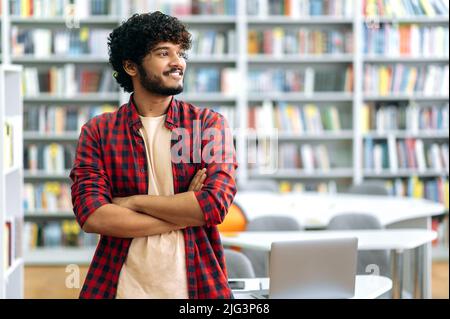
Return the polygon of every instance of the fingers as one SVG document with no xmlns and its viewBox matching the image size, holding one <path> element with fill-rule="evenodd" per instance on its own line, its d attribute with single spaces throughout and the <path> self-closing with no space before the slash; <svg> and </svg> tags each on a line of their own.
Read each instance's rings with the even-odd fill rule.
<svg viewBox="0 0 450 319">
<path fill-rule="evenodd" d="M 196 182 L 194 186 L 194 191 L 200 191 L 206 178 L 206 169 L 201 169 L 203 170 L 200 170 L 198 175 L 197 178 Z"/>
<path fill-rule="evenodd" d="M 191 182 L 189 186 L 189 190 L 194 190 L 194 186 L 195 187 L 197 183 L 197 179 L 199 178 L 201 171 L 200 169 L 194 176 L 194 177 Z"/>
<path fill-rule="evenodd" d="M 201 189 L 206 178 L 206 168 L 205 168 L 198 171 L 197 172 L 194 177 L 189 187 L 189 190 L 196 191 L 202 190 Z"/>
<path fill-rule="evenodd" d="M 203 186 L 203 182 L 204 182 L 207 176 L 206 173 L 203 173 L 201 177 L 199 182 L 201 185 L 202 186 Z"/>
<path fill-rule="evenodd" d="M 191 183 L 193 187 L 199 186 L 198 185 L 200 180 L 203 174 L 203 170 L 198 170 L 193 179 Z"/>
</svg>

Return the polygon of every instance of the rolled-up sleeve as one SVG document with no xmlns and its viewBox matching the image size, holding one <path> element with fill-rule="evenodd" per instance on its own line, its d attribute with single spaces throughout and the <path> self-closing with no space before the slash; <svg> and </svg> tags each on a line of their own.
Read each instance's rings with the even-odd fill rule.
<svg viewBox="0 0 450 319">
<path fill-rule="evenodd" d="M 214 128 L 216 133 L 220 134 L 221 138 L 217 139 L 218 134 L 214 135 L 214 155 L 217 151 L 221 152 L 221 161 L 206 161 L 202 155 L 202 164 L 207 170 L 207 177 L 201 190 L 194 193 L 203 212 L 206 226 L 214 226 L 222 223 L 233 201 L 237 190 L 235 178 L 238 166 L 231 132 L 228 126 L 226 119 L 221 115 L 215 112 L 211 112 L 203 124 L 203 132 L 209 128 Z M 208 139 L 205 143 L 208 144 Z M 228 134 L 227 138 L 224 137 Z"/>
<path fill-rule="evenodd" d="M 81 228 L 88 218 L 95 210 L 104 205 L 112 202 L 110 183 L 104 169 L 104 165 L 102 160 L 98 132 L 93 128 L 95 122 L 90 121 L 82 127 L 77 147 L 75 159 L 73 167 L 70 173 L 70 177 L 72 181 L 71 192 L 73 211 Z"/>
</svg>

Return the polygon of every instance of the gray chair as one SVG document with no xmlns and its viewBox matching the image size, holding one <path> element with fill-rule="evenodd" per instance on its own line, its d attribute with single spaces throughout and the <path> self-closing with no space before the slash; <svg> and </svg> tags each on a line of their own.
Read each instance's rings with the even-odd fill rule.
<svg viewBox="0 0 450 319">
<path fill-rule="evenodd" d="M 388 196 L 389 194 L 388 190 L 386 188 L 383 183 L 384 182 L 376 181 L 366 181 L 364 182 L 356 185 L 352 185 L 348 190 L 347 192 L 351 194 L 372 195 Z"/>
<path fill-rule="evenodd" d="M 275 181 L 271 180 L 251 180 L 241 184 L 238 184 L 238 191 L 265 191 L 278 193 L 279 191 L 279 187 L 277 183 Z"/>
<path fill-rule="evenodd" d="M 294 218 L 287 216 L 262 216 L 248 221 L 246 232 L 247 231 L 296 231 L 301 230 L 301 226 L 299 224 Z M 248 249 L 243 249 L 242 251 L 250 260 L 253 266 L 257 278 L 258 277 L 268 277 L 269 275 L 268 267 L 269 263 L 269 256 L 268 252 L 259 251 Z"/>
<path fill-rule="evenodd" d="M 330 221 L 327 227 L 328 230 L 354 230 L 377 229 L 383 229 L 382 225 L 376 217 L 372 215 L 356 213 L 347 213 L 334 216 Z M 373 250 L 375 251 L 358 251 L 357 270 L 357 274 L 372 274 L 374 270 L 378 272 L 378 275 L 390 277 L 390 265 L 388 251 Z"/>
<path fill-rule="evenodd" d="M 228 249 L 224 249 L 225 258 L 227 270 L 228 278 L 255 278 L 255 273 L 253 268 L 251 262 L 244 254 L 234 250 Z"/>
</svg>

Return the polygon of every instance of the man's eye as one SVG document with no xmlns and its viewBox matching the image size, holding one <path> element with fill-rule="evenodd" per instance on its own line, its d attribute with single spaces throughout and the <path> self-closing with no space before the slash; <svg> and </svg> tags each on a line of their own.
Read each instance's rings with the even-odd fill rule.
<svg viewBox="0 0 450 319">
<path fill-rule="evenodd" d="M 186 60 L 188 59 L 188 55 L 187 54 L 183 52 L 184 53 L 179 53 L 179 56 Z"/>
<path fill-rule="evenodd" d="M 168 56 L 168 52 L 162 52 L 158 55 L 163 56 Z"/>
</svg>

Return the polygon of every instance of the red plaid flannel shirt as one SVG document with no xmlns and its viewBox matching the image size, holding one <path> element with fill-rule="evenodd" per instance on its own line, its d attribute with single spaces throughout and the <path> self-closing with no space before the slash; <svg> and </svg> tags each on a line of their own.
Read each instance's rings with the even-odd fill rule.
<svg viewBox="0 0 450 319">
<path fill-rule="evenodd" d="M 186 263 L 189 298 L 233 298 L 232 293 L 228 285 L 223 250 L 217 225 L 222 223 L 236 192 L 235 173 L 237 166 L 234 147 L 229 148 L 232 160 L 224 163 L 207 163 L 202 157 L 200 163 L 194 163 L 192 154 L 194 142 L 192 136 L 194 119 L 200 121 L 202 134 L 206 128 L 217 128 L 224 137 L 227 123 L 223 116 L 209 109 L 202 109 L 172 98 L 166 117 L 165 126 L 173 132 L 178 128 L 184 128 L 191 134 L 190 145 L 190 163 L 172 161 L 174 192 L 178 193 L 187 191 L 192 178 L 199 169 L 207 167 L 207 178 L 202 189 L 194 193 L 205 216 L 206 225 L 199 227 L 187 227 L 184 231 Z M 73 209 L 80 227 L 97 208 L 112 202 L 112 197 L 122 197 L 140 194 L 148 194 L 148 179 L 146 154 L 144 142 L 138 131 L 143 126 L 131 96 L 129 103 L 122 106 L 116 112 L 102 114 L 92 119 L 83 126 L 79 139 L 74 165 L 70 173 Z M 119 276 L 132 239 L 101 236 L 79 298 L 115 298 Z M 210 142 L 202 137 L 200 141 L 202 150 Z M 172 139 L 171 144 L 173 147 L 179 141 Z"/>
</svg>

